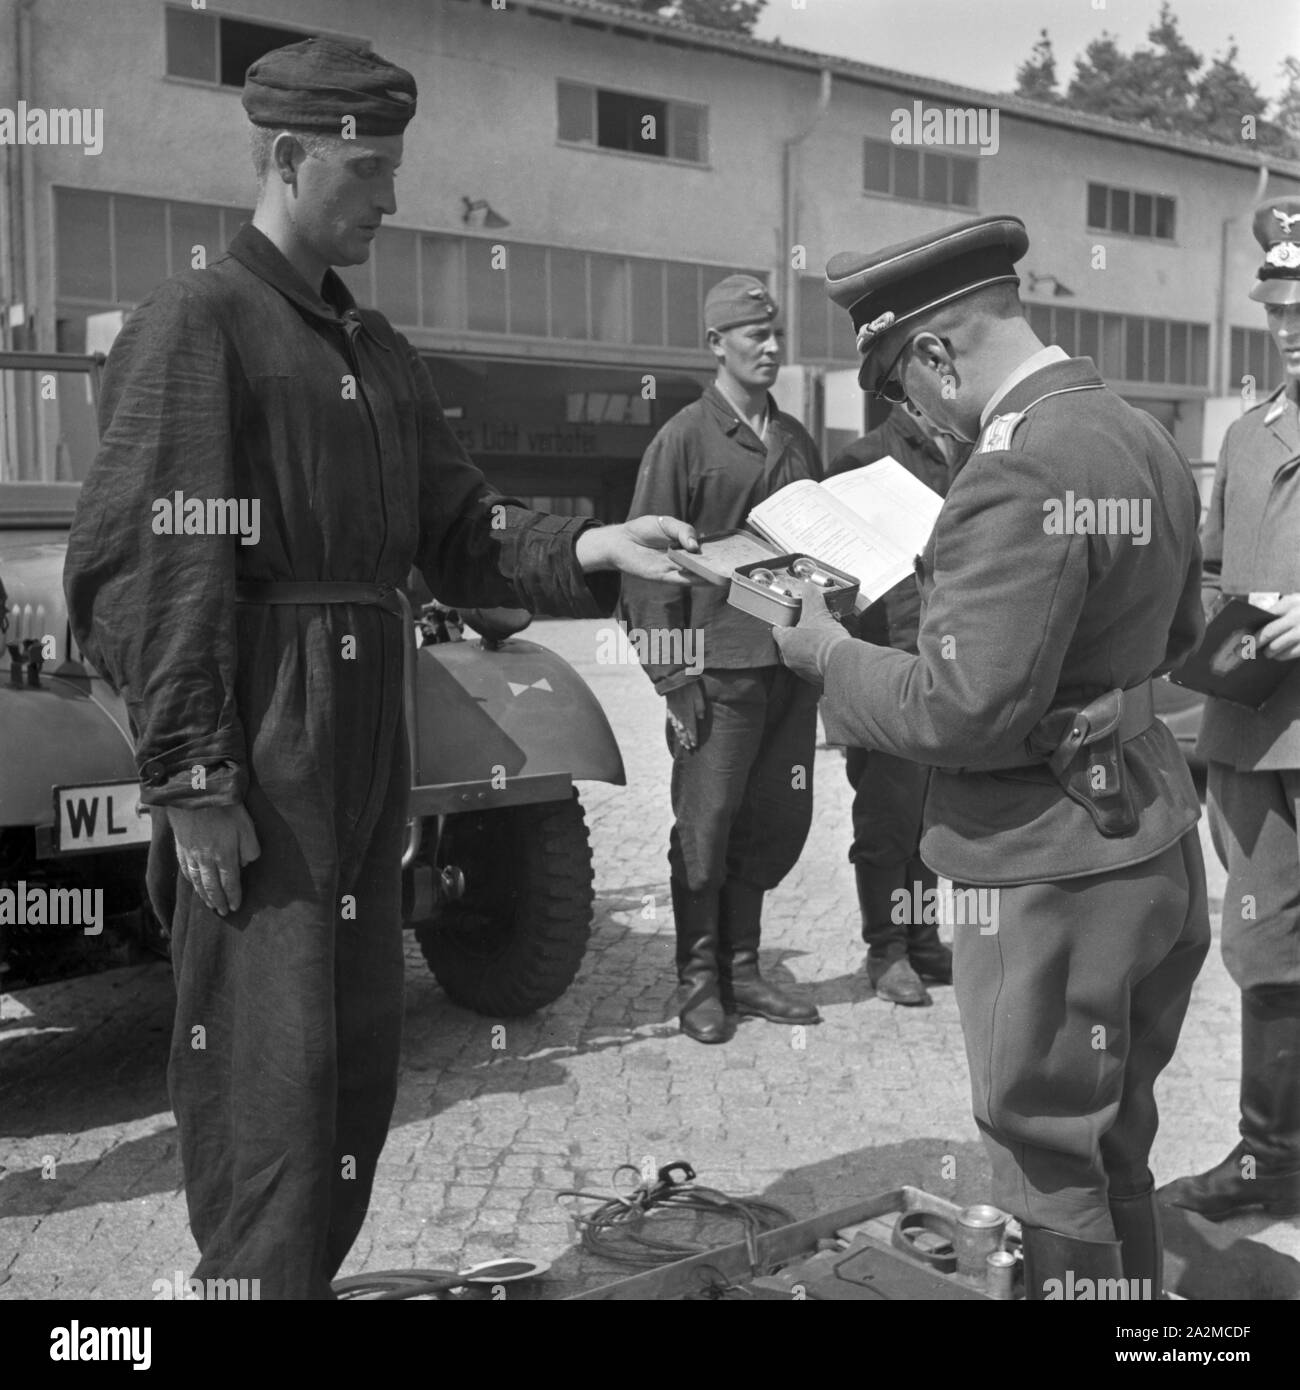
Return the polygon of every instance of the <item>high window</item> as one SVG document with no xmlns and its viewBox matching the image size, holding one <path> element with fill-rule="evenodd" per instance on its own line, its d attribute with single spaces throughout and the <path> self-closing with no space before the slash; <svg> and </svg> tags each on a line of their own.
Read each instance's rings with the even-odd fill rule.
<svg viewBox="0 0 1300 1390">
<path fill-rule="evenodd" d="M 1206 324 L 1086 310 L 1052 305 L 1028 304 L 1025 311 L 1030 325 L 1044 342 L 1057 344 L 1072 356 L 1091 358 L 1104 378 L 1109 380 L 1207 388 L 1209 381 L 1209 328 Z"/>
<path fill-rule="evenodd" d="M 194 9 L 169 6 L 165 8 L 166 73 L 170 76 L 242 89 L 248 67 L 267 52 L 311 37 L 313 31 L 261 24 Z"/>
<path fill-rule="evenodd" d="M 590 146 L 705 165 L 708 161 L 707 107 L 663 98 L 615 91 L 564 81 L 557 83 L 557 133 L 562 143 Z"/>
<path fill-rule="evenodd" d="M 1090 182 L 1087 187 L 1087 225 L 1089 229 L 1153 239 L 1173 241 L 1175 237 L 1176 203 L 1173 197 Z"/>
<path fill-rule="evenodd" d="M 888 140 L 866 139 L 864 143 L 863 188 L 867 193 L 955 208 L 974 209 L 977 205 L 978 157 L 961 155 L 910 145 L 897 145 Z"/>
</svg>

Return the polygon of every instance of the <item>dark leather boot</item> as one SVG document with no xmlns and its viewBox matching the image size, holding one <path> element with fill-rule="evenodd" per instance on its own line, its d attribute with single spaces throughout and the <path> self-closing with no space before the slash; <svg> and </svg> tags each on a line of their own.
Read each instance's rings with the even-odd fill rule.
<svg viewBox="0 0 1300 1390">
<path fill-rule="evenodd" d="M 1045 1228 L 1022 1223 L 1025 1288 L 1026 1299 L 1035 1301 L 1116 1299 L 1127 1298 L 1132 1287 L 1125 1281 L 1120 1242 L 1087 1241 Z"/>
<path fill-rule="evenodd" d="M 728 1010 L 744 1016 L 755 1016 L 783 1024 L 815 1024 L 822 1020 L 816 1008 L 765 979 L 760 975 L 758 950 L 761 932 L 761 910 L 764 890 L 736 879 L 728 879 L 721 892 L 721 949 L 720 962 L 723 1003 Z"/>
<path fill-rule="evenodd" d="M 1242 993 L 1241 1142 L 1217 1165 L 1204 1173 L 1175 1180 L 1159 1190 L 1158 1198 L 1166 1204 L 1192 1210 L 1214 1222 L 1257 1209 L 1276 1216 L 1300 1215 L 1300 987 L 1248 990 Z"/>
<path fill-rule="evenodd" d="M 1121 1244 L 1123 1272 L 1127 1279 L 1145 1281 L 1137 1286 L 1143 1298 L 1161 1299 L 1163 1292 L 1163 1245 L 1158 1203 L 1153 1180 L 1142 1192 L 1133 1195 L 1109 1197 L 1108 1204 L 1116 1234 Z"/>
<path fill-rule="evenodd" d="M 869 948 L 866 965 L 869 980 L 878 997 L 890 1002 L 911 1006 L 926 1006 L 932 1003 L 931 997 L 909 960 L 909 919 L 913 914 L 914 900 L 911 896 L 911 887 L 897 884 L 897 872 L 882 871 L 872 866 L 855 861 L 854 867 L 862 924 L 862 935 Z M 893 893 L 901 885 L 909 894 L 908 904 L 901 908 L 894 902 Z"/>
<path fill-rule="evenodd" d="M 680 1001 L 680 1030 L 695 1041 L 707 1044 L 723 1043 L 726 1039 L 726 1020 L 720 997 L 718 968 L 719 894 L 714 888 L 696 894 L 674 878 L 671 888 L 676 934 L 676 960 L 679 988 L 677 996 Z"/>
<path fill-rule="evenodd" d="M 923 915 L 921 921 L 912 921 L 907 928 L 907 957 L 913 969 L 922 981 L 944 985 L 952 985 L 952 950 L 940 941 L 938 922 L 926 922 Z M 906 881 L 909 885 L 914 882 L 921 885 L 923 903 L 934 902 L 933 898 L 924 895 L 937 892 L 938 877 L 917 858 L 907 864 Z"/>
</svg>

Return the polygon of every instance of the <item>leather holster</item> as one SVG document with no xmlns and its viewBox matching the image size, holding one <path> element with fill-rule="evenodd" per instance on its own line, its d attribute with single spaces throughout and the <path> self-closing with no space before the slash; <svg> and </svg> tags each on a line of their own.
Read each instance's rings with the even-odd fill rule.
<svg viewBox="0 0 1300 1390">
<path fill-rule="evenodd" d="M 1087 810 L 1101 834 L 1113 838 L 1132 835 L 1138 827 L 1138 818 L 1127 781 L 1121 724 L 1123 691 L 1114 689 L 1075 709 L 1066 708 L 1050 711 L 1031 733 L 1027 744 L 1032 751 L 1043 755 L 1059 787 L 1072 799 Z"/>
</svg>

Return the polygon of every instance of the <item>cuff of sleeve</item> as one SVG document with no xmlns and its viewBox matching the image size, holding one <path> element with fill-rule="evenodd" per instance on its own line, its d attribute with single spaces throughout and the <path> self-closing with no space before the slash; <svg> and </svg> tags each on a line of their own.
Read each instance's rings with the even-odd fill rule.
<svg viewBox="0 0 1300 1390">
<path fill-rule="evenodd" d="M 155 758 L 144 761 L 139 768 L 142 784 L 140 800 L 146 806 L 180 805 L 187 809 L 238 804 L 245 800 L 248 787 L 247 769 L 231 761 L 212 762 L 199 759 L 179 766 L 174 759 Z M 202 778 L 198 776 L 198 769 L 202 769 Z"/>
<path fill-rule="evenodd" d="M 657 677 L 652 671 L 647 671 L 658 694 L 666 695 L 672 691 L 683 688 L 700 679 L 699 674 L 683 668 Z"/>
<path fill-rule="evenodd" d="M 529 611 L 549 616 L 582 618 L 612 616 L 615 610 L 620 590 L 620 576 L 614 571 L 584 573 L 576 558 L 576 538 L 586 530 L 602 524 L 588 517 L 563 517 L 541 513 L 524 536 L 519 574 L 522 581 L 531 575 L 545 576 L 548 581 L 536 586 L 529 585 L 524 593 Z"/>
</svg>

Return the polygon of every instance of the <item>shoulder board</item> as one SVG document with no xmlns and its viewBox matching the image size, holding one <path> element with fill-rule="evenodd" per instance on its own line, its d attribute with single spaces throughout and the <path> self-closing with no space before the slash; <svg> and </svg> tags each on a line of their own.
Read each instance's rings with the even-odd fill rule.
<svg viewBox="0 0 1300 1390">
<path fill-rule="evenodd" d="M 1006 451 L 1009 447 L 1012 435 L 1018 425 L 1025 417 L 1025 411 L 994 416 L 985 427 L 975 452 L 980 454 L 984 453 Z"/>
</svg>

